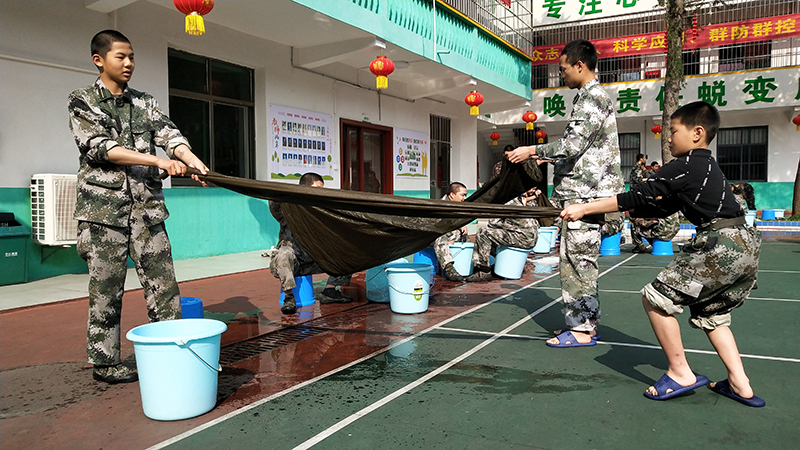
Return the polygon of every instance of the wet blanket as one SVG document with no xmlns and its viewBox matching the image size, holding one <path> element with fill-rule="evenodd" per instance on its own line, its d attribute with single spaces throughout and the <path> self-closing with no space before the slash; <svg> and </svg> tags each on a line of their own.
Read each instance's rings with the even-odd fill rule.
<svg viewBox="0 0 800 450">
<path fill-rule="evenodd" d="M 477 218 L 551 218 L 559 215 L 560 209 L 552 207 L 542 195 L 544 203 L 539 207 L 508 206 L 503 204 L 533 187 L 542 179 L 542 174 L 535 162 L 512 164 L 505 160 L 501 175 L 486 184 L 463 203 L 305 186 L 232 177 L 212 172 L 198 177 L 207 182 L 252 197 L 281 202 L 284 215 L 295 238 L 300 245 L 325 272 L 331 275 L 348 275 L 412 254 L 429 246 L 437 238 L 445 233 L 465 225 Z"/>
</svg>

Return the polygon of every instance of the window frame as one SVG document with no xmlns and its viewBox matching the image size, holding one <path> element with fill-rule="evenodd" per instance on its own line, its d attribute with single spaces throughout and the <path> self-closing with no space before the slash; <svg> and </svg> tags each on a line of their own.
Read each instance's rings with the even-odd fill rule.
<svg viewBox="0 0 800 450">
<path fill-rule="evenodd" d="M 751 127 L 739 127 L 719 128 L 717 135 L 716 161 L 718 165 L 729 182 L 768 182 L 769 156 L 769 126 L 753 126 Z M 745 132 L 751 132 L 754 130 L 763 130 L 764 141 L 755 143 L 751 142 L 735 144 L 722 144 L 725 133 L 738 131 Z M 753 165 L 763 165 L 763 177 L 755 179 L 751 176 L 745 177 L 742 175 L 752 173 Z M 748 161 L 744 161 L 744 156 L 746 153 L 752 155 L 753 151 L 759 151 L 763 152 L 763 162 L 754 162 L 751 156 Z M 739 148 L 738 155 L 738 161 L 732 162 L 725 161 L 729 155 L 724 154 L 726 150 L 731 150 Z M 729 167 L 737 166 L 738 177 L 733 176 Z"/>
</svg>

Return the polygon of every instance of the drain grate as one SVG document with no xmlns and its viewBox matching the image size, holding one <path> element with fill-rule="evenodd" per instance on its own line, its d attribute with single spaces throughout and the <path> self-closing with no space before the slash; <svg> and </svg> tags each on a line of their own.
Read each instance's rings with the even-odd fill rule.
<svg viewBox="0 0 800 450">
<path fill-rule="evenodd" d="M 232 344 L 221 349 L 220 354 L 220 364 L 224 366 L 228 366 L 273 349 L 292 343 L 298 342 L 311 337 L 327 332 L 327 330 L 302 327 L 288 328 Z"/>
</svg>

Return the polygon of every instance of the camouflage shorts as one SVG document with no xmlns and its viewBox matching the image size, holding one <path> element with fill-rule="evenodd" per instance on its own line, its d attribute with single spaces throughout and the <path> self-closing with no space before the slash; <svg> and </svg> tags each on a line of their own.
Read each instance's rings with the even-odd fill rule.
<svg viewBox="0 0 800 450">
<path fill-rule="evenodd" d="M 697 328 L 712 329 L 730 324 L 730 314 L 732 310 L 742 305 L 756 282 L 761 244 L 761 233 L 757 230 L 743 225 L 714 231 L 700 232 L 684 246 L 684 250 L 666 267 L 660 272 L 654 281 L 643 288 L 642 293 L 653 306 L 672 315 L 681 313 L 684 307 L 688 307 L 691 315 L 690 324 Z"/>
</svg>

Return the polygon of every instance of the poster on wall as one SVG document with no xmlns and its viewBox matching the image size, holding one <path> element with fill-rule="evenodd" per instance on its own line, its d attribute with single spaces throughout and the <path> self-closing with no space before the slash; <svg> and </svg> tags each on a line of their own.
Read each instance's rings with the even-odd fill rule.
<svg viewBox="0 0 800 450">
<path fill-rule="evenodd" d="M 333 180 L 332 135 L 331 130 L 332 116 L 315 112 L 302 110 L 279 105 L 269 104 L 270 156 L 270 180 L 297 180 L 306 172 L 316 172 L 325 180 Z"/>
<path fill-rule="evenodd" d="M 394 176 L 400 178 L 428 178 L 429 154 L 430 144 L 428 134 L 410 130 L 395 128 L 394 131 L 395 140 L 394 151 Z"/>
</svg>

